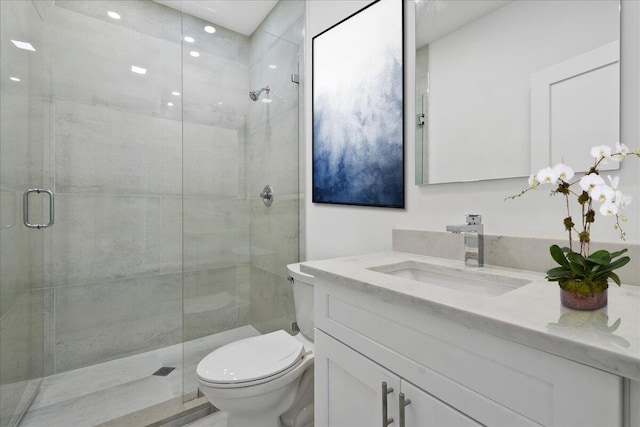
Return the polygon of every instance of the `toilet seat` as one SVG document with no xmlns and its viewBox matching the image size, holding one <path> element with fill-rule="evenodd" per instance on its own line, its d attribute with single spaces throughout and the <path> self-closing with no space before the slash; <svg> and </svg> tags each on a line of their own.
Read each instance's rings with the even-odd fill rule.
<svg viewBox="0 0 640 427">
<path fill-rule="evenodd" d="M 224 346 L 214 351 L 207 356 L 198 364 L 196 372 L 199 379 L 210 386 L 216 388 L 227 388 L 246 387 L 270 381 L 286 374 L 302 363 L 305 354 L 303 344 L 284 331 L 281 330 L 264 335 L 243 339 Z"/>
</svg>

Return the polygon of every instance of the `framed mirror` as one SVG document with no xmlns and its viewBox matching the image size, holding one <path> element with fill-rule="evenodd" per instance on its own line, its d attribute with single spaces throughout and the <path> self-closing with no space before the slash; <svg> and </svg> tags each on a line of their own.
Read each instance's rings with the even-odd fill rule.
<svg viewBox="0 0 640 427">
<path fill-rule="evenodd" d="M 619 139 L 620 72 L 619 67 L 620 2 L 613 0 L 557 0 L 553 1 L 523 0 L 416 0 L 416 185 L 485 180 L 527 176 L 540 169 L 563 161 L 579 171 L 591 165 L 590 148 L 597 145 L 614 145 Z M 610 161 L 610 169 L 620 167 Z"/>
</svg>

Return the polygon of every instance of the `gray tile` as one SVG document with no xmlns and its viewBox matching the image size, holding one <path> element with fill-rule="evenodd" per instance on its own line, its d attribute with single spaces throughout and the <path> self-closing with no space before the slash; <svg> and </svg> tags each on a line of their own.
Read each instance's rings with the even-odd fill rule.
<svg viewBox="0 0 640 427">
<path fill-rule="evenodd" d="M 290 330 L 290 325 L 295 319 L 292 288 L 286 278 L 257 268 L 252 268 L 251 275 L 251 324 L 262 333 L 267 333 L 279 329 Z"/>
<path fill-rule="evenodd" d="M 12 305 L 0 319 L 0 339 L 2 343 L 0 350 L 0 384 L 18 383 L 42 377 L 43 373 L 43 358 L 42 301 L 42 289 L 38 290 L 27 290 L 19 294 Z"/>
<path fill-rule="evenodd" d="M 206 233 L 211 233 L 218 232 L 222 230 L 246 230 L 249 226 L 250 222 L 249 211 L 249 203 L 245 198 L 235 199 L 228 199 L 197 197 L 184 197 L 184 231 L 189 234 Z"/>
<path fill-rule="evenodd" d="M 42 145 L 43 131 L 42 127 L 43 103 L 31 98 L 28 93 L 14 93 L 3 88 L 0 100 L 0 110 L 2 114 L 2 126 L 0 130 L 0 137 L 2 141 L 0 148 L 0 164 L 2 168 L 0 172 L 0 179 L 4 188 L 23 188 L 34 183 L 40 183 L 42 179 Z M 2 82 L 3 86 L 12 82 L 6 78 Z M 3 48 L 2 56 L 3 62 L 7 59 Z"/>
<path fill-rule="evenodd" d="M 151 1 L 94 0 L 90 1 L 64 0 L 55 0 L 55 6 L 84 15 L 88 18 L 103 21 L 114 26 L 120 26 L 138 32 L 178 43 L 181 39 L 181 31 L 182 17 L 181 12 Z M 108 16 L 107 11 L 115 11 L 121 15 L 121 20 L 115 21 Z"/>
<path fill-rule="evenodd" d="M 71 192 L 126 195 L 157 194 L 182 194 L 182 127 L 179 121 L 141 115 L 102 106 L 96 106 L 67 102 L 56 102 L 55 121 L 55 158 L 56 192 L 63 193 Z"/>
<path fill-rule="evenodd" d="M 161 208 L 162 210 L 161 227 L 158 231 L 160 240 L 160 273 L 176 273 L 182 271 L 183 259 L 183 242 L 182 238 L 184 222 L 183 202 L 182 197 L 163 196 L 161 200 Z"/>
<path fill-rule="evenodd" d="M 275 201 L 271 207 L 266 208 L 261 200 L 252 200 L 251 247 L 251 265 L 282 277 L 287 277 L 286 265 L 299 261 L 299 229 L 298 225 L 299 217 L 299 199 L 295 197 L 282 197 Z"/>
<path fill-rule="evenodd" d="M 162 366 L 157 351 L 151 351 L 106 362 L 99 363 L 46 377 L 41 384 L 39 392 L 31 405 L 29 410 L 36 410 L 98 392 L 149 377 L 154 371 Z"/>
<path fill-rule="evenodd" d="M 95 284 L 60 287 L 55 290 L 56 323 L 55 366 L 57 373 L 180 342 L 182 338 L 182 277 L 179 273 Z"/>
<path fill-rule="evenodd" d="M 48 7 L 45 11 L 45 19 L 48 38 L 47 46 L 51 62 L 46 72 L 50 75 L 52 95 L 56 100 L 65 100 L 88 105 L 104 105 L 136 113 L 179 120 L 181 116 L 179 109 L 167 107 L 167 101 L 172 100 L 171 92 L 181 87 L 181 66 L 182 52 L 179 40 L 172 42 L 115 24 L 110 20 L 87 19 L 86 15 L 57 7 Z M 132 64 L 147 69 L 146 75 L 135 74 L 131 71 Z M 119 2 L 124 6 L 139 2 Z"/>
<path fill-rule="evenodd" d="M 240 160 L 238 156 L 238 133 L 234 130 L 201 125 L 190 123 L 184 123 L 183 135 L 184 139 L 183 148 L 183 159 L 184 195 L 189 196 L 193 195 L 206 196 L 237 197 L 239 192 L 238 184 L 239 180 L 238 166 Z"/>
<path fill-rule="evenodd" d="M 162 205 L 160 197 L 143 197 L 59 194 L 56 198 L 56 224 L 45 237 L 45 259 L 47 267 L 44 275 L 49 281 L 48 286 L 60 286 L 72 284 L 99 282 L 159 273 L 163 241 L 167 226 L 162 223 Z"/>
<path fill-rule="evenodd" d="M 183 119 L 187 122 L 238 130 L 244 129 L 247 109 L 251 102 L 248 96 L 249 69 L 248 64 L 223 58 L 214 52 L 200 52 L 200 56 L 196 58 L 190 56 L 191 47 L 185 45 L 184 57 L 183 102 Z"/>
<path fill-rule="evenodd" d="M 249 263 L 250 258 L 249 251 L 249 229 L 243 230 L 221 230 L 215 233 L 189 234 L 184 234 L 184 271 L 203 270 L 228 266 L 235 266 Z"/>
<path fill-rule="evenodd" d="M 236 267 L 224 268 L 184 273 L 184 300 L 183 304 L 184 316 L 184 339 L 189 340 L 198 338 L 234 328 L 238 326 L 237 276 Z"/>
<path fill-rule="evenodd" d="M 21 426 L 31 427 L 54 426 L 92 427 L 115 418 L 125 415 L 168 400 L 174 397 L 167 379 L 163 377 L 149 376 L 119 386 L 110 388 L 76 398 L 62 401 L 56 404 L 28 411 L 22 421 Z"/>
<path fill-rule="evenodd" d="M 291 195 L 299 193 L 298 182 L 298 124 L 297 109 L 290 109 L 288 113 L 280 116 L 269 124 L 252 129 L 247 146 L 247 173 L 248 177 L 247 184 L 250 196 L 261 190 L 265 183 L 270 183 L 277 195 Z"/>
</svg>

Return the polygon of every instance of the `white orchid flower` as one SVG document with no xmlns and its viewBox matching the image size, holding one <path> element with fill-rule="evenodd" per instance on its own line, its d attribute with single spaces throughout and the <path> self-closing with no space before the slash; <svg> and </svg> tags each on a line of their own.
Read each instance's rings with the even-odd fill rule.
<svg viewBox="0 0 640 427">
<path fill-rule="evenodd" d="M 591 192 L 591 198 L 600 202 L 611 201 L 613 200 L 616 193 L 612 188 L 605 184 L 599 185 L 593 188 Z"/>
<path fill-rule="evenodd" d="M 563 163 L 560 163 L 553 167 L 553 172 L 558 175 L 558 178 L 566 182 L 567 182 L 574 176 L 574 172 L 572 168 L 568 166 Z"/>
<path fill-rule="evenodd" d="M 598 160 L 601 158 L 608 158 L 611 156 L 612 152 L 612 148 L 606 145 L 598 145 L 600 146 L 596 146 L 591 149 L 591 156 Z"/>
<path fill-rule="evenodd" d="M 558 178 L 558 174 L 550 167 L 547 167 L 540 170 L 536 175 L 536 180 L 541 184 L 553 184 L 557 182 Z"/>
<path fill-rule="evenodd" d="M 619 178 L 620 177 L 616 176 L 612 178 L 609 174 L 607 177 L 607 178 L 610 184 L 610 186 L 613 190 L 617 190 L 618 188 L 619 182 Z"/>
<path fill-rule="evenodd" d="M 583 191 L 589 192 L 599 185 L 605 185 L 604 181 L 598 174 L 593 173 L 586 175 L 580 179 L 579 184 Z"/>
<path fill-rule="evenodd" d="M 599 210 L 602 215 L 606 216 L 610 216 L 617 215 L 618 211 L 618 207 L 612 202 L 610 201 L 606 201 L 601 205 Z"/>
<path fill-rule="evenodd" d="M 613 200 L 615 205 L 621 208 L 626 208 L 632 201 L 632 197 L 627 195 L 624 195 L 621 191 L 617 191 L 616 190 L 615 195 Z"/>
<path fill-rule="evenodd" d="M 534 175 L 532 175 L 534 174 L 530 175 L 528 179 L 528 183 L 530 188 L 536 188 L 539 184 L 539 183 Z"/>
<path fill-rule="evenodd" d="M 621 161 L 625 158 L 626 158 L 630 151 L 628 147 L 624 144 L 616 141 L 615 146 L 615 154 L 611 156 L 612 159 L 616 161 Z"/>
</svg>

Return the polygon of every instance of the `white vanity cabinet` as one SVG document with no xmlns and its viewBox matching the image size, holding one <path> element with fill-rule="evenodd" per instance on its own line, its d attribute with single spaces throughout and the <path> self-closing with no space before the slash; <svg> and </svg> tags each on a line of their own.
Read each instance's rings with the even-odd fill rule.
<svg viewBox="0 0 640 427">
<path fill-rule="evenodd" d="M 471 419 L 355 351 L 324 333 L 317 330 L 315 340 L 318 350 L 315 355 L 316 375 L 320 375 L 325 381 L 317 382 L 317 394 L 327 398 L 316 403 L 316 425 L 343 427 L 368 427 L 385 425 L 383 420 L 387 420 L 386 425 L 403 427 L 441 426 L 454 427 L 476 427 L 481 425 Z M 401 415 L 401 407 L 404 411 Z"/>
<path fill-rule="evenodd" d="M 620 377 L 483 332 L 482 322 L 472 325 L 457 323 L 455 314 L 440 315 L 436 310 L 428 310 L 409 299 L 404 301 L 378 294 L 372 286 L 360 291 L 335 279 L 316 276 L 315 287 L 316 344 L 315 367 L 315 413 L 317 427 L 332 427 L 383 426 L 383 381 L 394 390 L 386 396 L 388 417 L 394 419 L 390 426 L 444 427 L 453 426 L 566 426 L 623 427 L 623 382 Z M 405 409 L 404 425 L 400 423 L 400 393 L 412 401 Z"/>
</svg>

